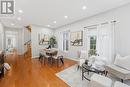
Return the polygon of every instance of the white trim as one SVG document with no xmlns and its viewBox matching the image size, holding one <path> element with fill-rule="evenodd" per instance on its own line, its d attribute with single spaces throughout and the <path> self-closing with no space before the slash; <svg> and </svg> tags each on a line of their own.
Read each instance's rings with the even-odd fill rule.
<svg viewBox="0 0 130 87">
<path fill-rule="evenodd" d="M 38 58 L 40 56 L 36 56 L 32 57 L 32 60 L 34 58 Z"/>
<path fill-rule="evenodd" d="M 65 59 L 73 60 L 74 61 L 78 61 L 78 58 L 70 58 L 66 57 Z"/>
</svg>

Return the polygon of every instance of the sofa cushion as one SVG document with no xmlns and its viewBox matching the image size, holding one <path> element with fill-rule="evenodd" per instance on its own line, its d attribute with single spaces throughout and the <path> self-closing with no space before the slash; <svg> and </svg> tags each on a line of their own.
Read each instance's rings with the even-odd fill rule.
<svg viewBox="0 0 130 87">
<path fill-rule="evenodd" d="M 122 68 L 116 65 L 107 65 L 105 68 L 107 69 L 105 70 L 112 74 L 118 77 L 118 78 L 125 79 L 130 79 L 130 71 Z"/>
<path fill-rule="evenodd" d="M 123 83 L 117 81 L 114 83 L 114 87 L 130 87 L 130 86 L 127 85 Z"/>
<path fill-rule="evenodd" d="M 90 87 L 111 87 L 112 83 L 112 80 L 111 79 L 101 75 L 95 74 L 93 75 L 92 75 L 90 83 Z"/>
<path fill-rule="evenodd" d="M 107 58 L 101 56 L 97 56 L 96 55 L 95 60 L 92 64 L 92 67 L 98 70 L 104 71 L 105 69 L 105 67 L 104 67 L 106 64 L 107 59 L 106 61 Z"/>
<path fill-rule="evenodd" d="M 118 60 L 119 60 L 124 57 L 120 57 L 122 56 L 119 54 L 117 54 L 115 58 L 114 64 L 117 65 L 118 65 Z"/>
</svg>

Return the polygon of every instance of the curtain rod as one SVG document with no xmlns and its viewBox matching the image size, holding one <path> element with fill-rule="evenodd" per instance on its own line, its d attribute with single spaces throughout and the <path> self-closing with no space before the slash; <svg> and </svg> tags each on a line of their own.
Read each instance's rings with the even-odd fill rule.
<svg viewBox="0 0 130 87">
<path fill-rule="evenodd" d="M 84 28 L 95 27 L 101 24 L 101 25 L 108 24 L 110 22 L 103 22 L 103 23 L 92 25 L 84 27 Z M 118 22 L 114 20 L 115 21 L 111 21 L 110 23 L 114 23 Z"/>
</svg>

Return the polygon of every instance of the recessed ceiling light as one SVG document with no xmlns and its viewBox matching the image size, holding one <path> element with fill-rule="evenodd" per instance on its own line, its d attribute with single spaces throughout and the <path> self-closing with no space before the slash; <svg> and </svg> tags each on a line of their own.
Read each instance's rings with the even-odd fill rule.
<svg viewBox="0 0 130 87">
<path fill-rule="evenodd" d="M 69 18 L 67 17 L 69 16 L 64 16 L 65 19 Z"/>
<path fill-rule="evenodd" d="M 52 22 L 56 24 L 58 22 L 56 21 Z"/>
<path fill-rule="evenodd" d="M 47 27 L 50 27 L 50 25 L 47 25 Z"/>
<path fill-rule="evenodd" d="M 85 9 L 88 7 L 84 6 L 82 8 L 83 10 L 87 10 Z"/>
<path fill-rule="evenodd" d="M 19 17 L 16 19 L 20 21 L 21 19 L 21 17 Z"/>
<path fill-rule="evenodd" d="M 13 25 L 15 24 L 11 23 L 12 26 L 15 26 Z"/>
<path fill-rule="evenodd" d="M 23 10 L 18 10 L 19 13 L 23 13 Z"/>
</svg>

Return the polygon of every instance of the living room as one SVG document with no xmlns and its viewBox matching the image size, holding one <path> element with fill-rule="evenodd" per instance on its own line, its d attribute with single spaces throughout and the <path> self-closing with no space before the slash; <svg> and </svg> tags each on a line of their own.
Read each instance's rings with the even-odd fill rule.
<svg viewBox="0 0 130 87">
<path fill-rule="evenodd" d="M 72 0 L 66 1 L 62 0 L 50 1 L 32 1 L 31 0 L 32 4 L 30 4 L 30 0 L 22 0 L 18 1 L 15 1 L 15 11 L 12 16 L 12 14 L 0 14 L 0 57 L 5 61 L 0 60 L 2 62 L 0 72 L 2 76 L 0 80 L 0 86 L 3 87 L 37 87 L 48 87 L 46 86 L 53 87 L 130 87 L 130 67 L 129 63 L 130 57 L 130 42 L 128 38 L 130 36 L 129 32 L 130 32 L 129 26 L 130 20 L 130 0 L 101 0 L 97 1 L 91 0 L 76 1 Z M 36 9 L 42 9 L 43 10 L 33 10 Z M 29 67 L 28 69 L 24 67 Z M 39 79 L 40 81 L 35 80 Z"/>
</svg>

